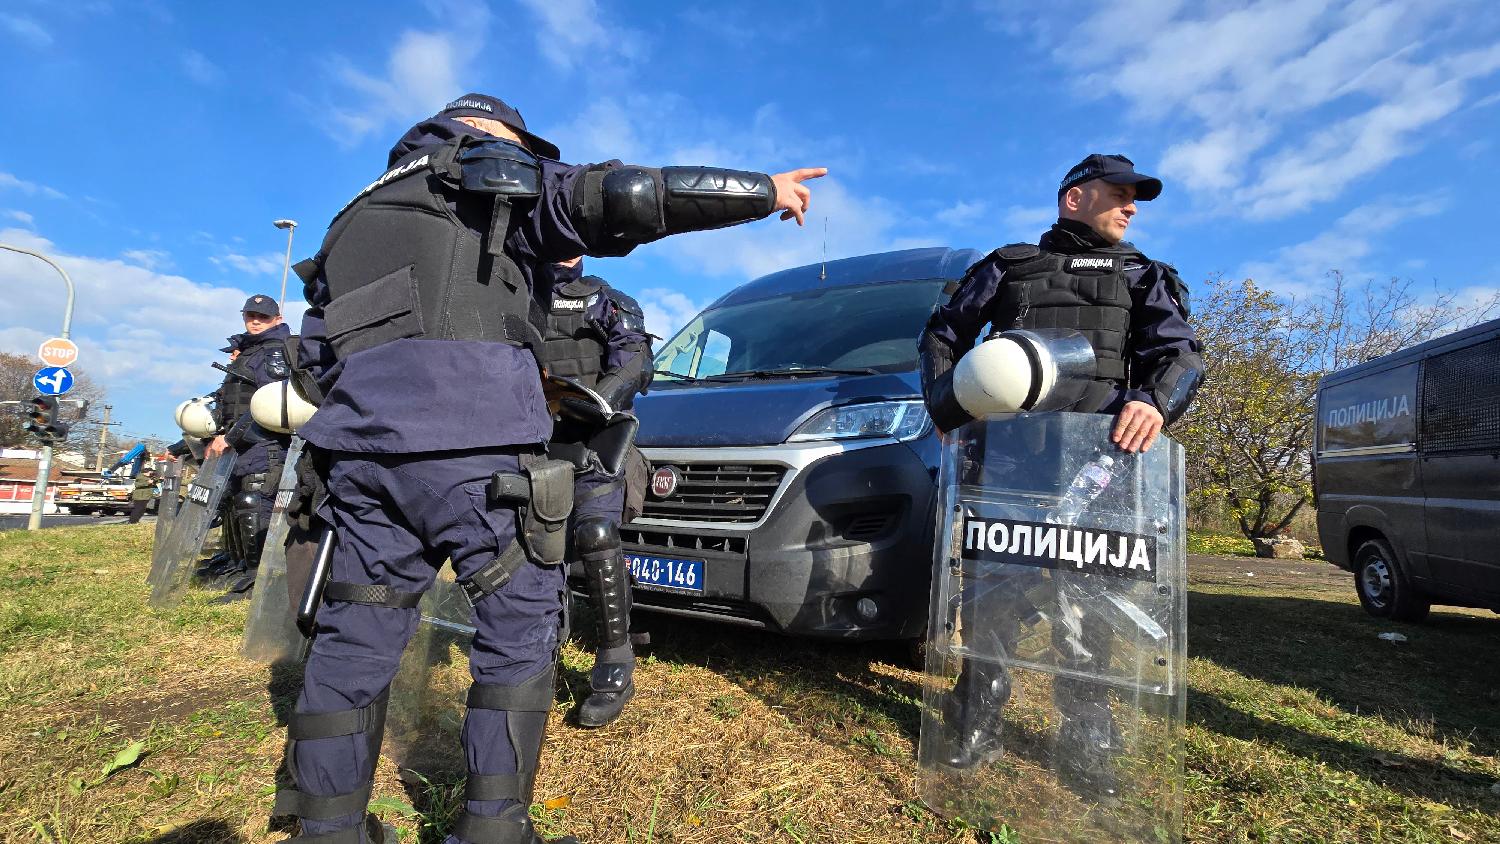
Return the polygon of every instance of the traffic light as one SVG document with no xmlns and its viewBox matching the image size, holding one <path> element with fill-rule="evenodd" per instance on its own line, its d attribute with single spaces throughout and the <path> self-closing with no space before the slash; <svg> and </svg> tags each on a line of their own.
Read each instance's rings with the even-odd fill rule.
<svg viewBox="0 0 1500 844">
<path fill-rule="evenodd" d="M 64 440 L 68 432 L 68 426 L 58 421 L 59 402 L 56 397 L 39 395 L 32 398 L 28 404 L 28 417 L 27 431 L 40 439 L 45 443 L 50 444 Z"/>
</svg>

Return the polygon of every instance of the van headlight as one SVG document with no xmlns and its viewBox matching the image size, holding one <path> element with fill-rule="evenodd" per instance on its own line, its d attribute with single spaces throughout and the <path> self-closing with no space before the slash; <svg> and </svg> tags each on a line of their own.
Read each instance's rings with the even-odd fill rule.
<svg viewBox="0 0 1500 844">
<path fill-rule="evenodd" d="M 804 423 L 788 438 L 787 442 L 795 442 L 877 437 L 887 437 L 905 441 L 918 438 L 930 429 L 930 418 L 921 400 L 903 400 L 849 405 L 828 408 L 820 412 Z"/>
</svg>

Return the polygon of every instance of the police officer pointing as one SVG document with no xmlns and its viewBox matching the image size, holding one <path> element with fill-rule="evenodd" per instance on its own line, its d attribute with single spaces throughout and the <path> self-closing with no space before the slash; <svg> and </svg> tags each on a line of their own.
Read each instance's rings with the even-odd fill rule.
<svg viewBox="0 0 1500 844">
<path fill-rule="evenodd" d="M 298 432 L 322 455 L 326 497 L 318 512 L 337 538 L 301 694 L 289 722 L 289 760 L 297 788 L 278 792 L 276 814 L 300 817 L 303 842 L 350 844 L 382 840 L 384 833 L 366 814 L 390 682 L 418 619 L 416 603 L 448 560 L 475 608 L 470 690 L 463 738 L 469 770 L 463 810 L 448 841 L 464 844 L 529 844 L 540 841 L 527 815 L 552 692 L 565 585 L 562 569 L 575 478 L 571 464 L 546 458 L 543 448 L 552 431 L 536 359 L 543 341 L 531 308 L 533 284 L 545 265 L 582 255 L 617 256 L 664 236 L 758 220 L 777 211 L 800 224 L 811 194 L 799 183 L 827 172 L 812 168 L 774 175 L 716 168 L 562 164 L 556 147 L 528 131 L 519 113 L 498 98 L 471 93 L 409 130 L 391 150 L 386 171 L 356 195 L 334 219 L 316 257 L 298 265 L 309 303 L 297 362 L 299 389 L 320 408 Z"/>
<path fill-rule="evenodd" d="M 971 267 L 948 303 L 934 310 L 920 340 L 924 396 L 935 423 L 946 432 L 967 423 L 973 414 L 961 405 L 955 392 L 955 364 L 969 351 L 986 323 L 993 331 L 1057 329 L 1076 331 L 1089 341 L 1095 361 L 1093 377 L 1063 410 L 1116 415 L 1111 438 L 1118 448 L 1129 452 L 1149 450 L 1162 428 L 1185 413 L 1205 375 L 1200 346 L 1188 322 L 1187 290 L 1173 266 L 1149 259 L 1123 239 L 1140 202 L 1155 199 L 1163 189 L 1160 180 L 1135 172 L 1132 162 L 1121 155 L 1091 155 L 1069 170 L 1057 192 L 1059 219 L 1037 244 L 1005 245 Z M 1112 798 L 1117 788 L 1110 759 L 1121 741 L 1099 686 L 1058 676 L 1053 691 L 1063 717 L 1056 758 L 1070 760 L 1059 776 L 1081 793 Z M 965 769 L 981 762 L 999 748 L 1000 710 L 1010 697 L 1010 677 L 1002 665 L 967 660 L 946 705 L 945 720 L 958 733 L 948 765 Z M 968 603 L 961 608 L 965 630 L 994 630 L 1002 653 L 1014 650 L 1021 617 L 975 619 Z M 1081 619 L 1095 663 L 1109 664 L 1111 637 L 1094 618 Z"/>
<path fill-rule="evenodd" d="M 608 468 L 601 460 L 620 461 L 631 438 L 609 437 L 610 455 L 600 455 L 591 446 L 604 435 L 601 429 L 613 421 L 599 416 L 596 408 L 564 399 L 565 412 L 558 419 L 548 454 L 572 462 L 577 471 L 570 562 L 580 561 L 596 621 L 598 648 L 590 679 L 590 694 L 577 709 L 577 722 L 584 727 L 603 727 L 617 718 L 633 694 L 634 654 L 630 635 L 631 585 L 618 530 L 625 504 L 626 480 L 623 465 Z M 549 375 L 570 379 L 596 391 L 614 412 L 630 410 L 635 396 L 648 388 L 652 373 L 650 340 L 639 303 L 598 277 L 582 275 L 581 260 L 553 264 L 548 282 L 539 286 L 537 298 L 547 306 L 544 365 Z"/>
<path fill-rule="evenodd" d="M 286 345 L 292 336 L 275 299 L 262 293 L 248 297 L 241 311 L 246 331 L 228 338 L 232 359 L 221 387 L 214 393 L 220 432 L 206 448 L 211 457 L 232 448 L 238 455 L 231 479 L 225 525 L 231 559 L 219 569 L 203 571 L 204 576 L 230 576 L 229 591 L 220 602 L 247 598 L 255 580 L 255 572 L 273 508 L 280 467 L 290 439 L 287 435 L 270 432 L 255 423 L 250 414 L 250 399 L 258 387 L 287 378 L 290 372 Z"/>
</svg>

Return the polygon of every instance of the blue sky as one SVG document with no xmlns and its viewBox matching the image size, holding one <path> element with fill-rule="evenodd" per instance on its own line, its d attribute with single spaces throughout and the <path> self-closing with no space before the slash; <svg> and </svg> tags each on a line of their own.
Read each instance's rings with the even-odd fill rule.
<svg viewBox="0 0 1500 844">
<path fill-rule="evenodd" d="M 74 329 L 83 368 L 108 387 L 124 431 L 174 436 L 171 408 L 220 381 L 210 366 L 250 292 L 278 292 L 285 238 L 272 219 L 299 220 L 293 260 L 312 253 L 332 214 L 383 169 L 385 151 L 406 126 L 470 89 L 502 96 L 576 163 L 613 157 L 647 165 L 708 163 L 770 171 L 821 164 L 833 173 L 816 183 L 809 227 L 772 222 L 671 239 L 589 267 L 645 302 L 652 330 L 665 335 L 722 292 L 764 272 L 818 260 L 826 217 L 830 258 L 931 243 L 988 248 L 1037 237 L 1054 216 L 1055 183 L 1085 152 L 1123 152 L 1168 184 L 1160 200 L 1143 205 L 1130 237 L 1150 256 L 1174 263 L 1191 284 L 1215 273 L 1252 277 L 1292 296 L 1314 293 L 1330 268 L 1358 277 L 1398 275 L 1469 297 L 1500 289 L 1492 223 L 1500 122 L 1500 23 L 1487 0 L 1184 2 L 761 2 L 738 5 L 558 0 L 211 4 L 163 2 L 8 0 L 0 12 L 0 241 L 57 255 L 80 287 Z M 0 252 L 0 350 L 28 354 L 61 323 L 61 283 L 36 261 Z"/>
</svg>

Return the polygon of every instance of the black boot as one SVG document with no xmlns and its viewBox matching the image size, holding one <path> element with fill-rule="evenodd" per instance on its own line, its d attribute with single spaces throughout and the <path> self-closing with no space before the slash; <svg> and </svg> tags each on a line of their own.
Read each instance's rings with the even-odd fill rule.
<svg viewBox="0 0 1500 844">
<path fill-rule="evenodd" d="M 1111 804 L 1118 801 L 1120 786 L 1113 761 L 1121 753 L 1123 741 L 1106 701 L 1098 701 L 1074 712 L 1064 711 L 1056 742 L 1054 755 L 1059 781 L 1082 798 L 1099 803 Z"/>
<path fill-rule="evenodd" d="M 228 604 L 249 599 L 257 577 L 257 568 L 248 568 L 229 584 L 226 593 L 210 602 L 216 604 Z"/>
<path fill-rule="evenodd" d="M 618 718 L 627 702 L 634 696 L 635 690 L 633 682 L 634 654 L 629 644 L 622 648 L 612 649 L 615 653 L 603 652 L 598 655 L 590 676 L 590 695 L 578 708 L 577 719 L 580 726 L 594 728 L 606 726 Z"/>
<path fill-rule="evenodd" d="M 957 769 L 968 769 L 994 758 L 1002 749 L 1003 708 L 1011 695 L 1011 683 L 1008 673 L 1003 666 L 976 662 L 966 665 L 944 703 L 943 710 L 949 730 L 950 751 L 946 764 Z"/>
</svg>

